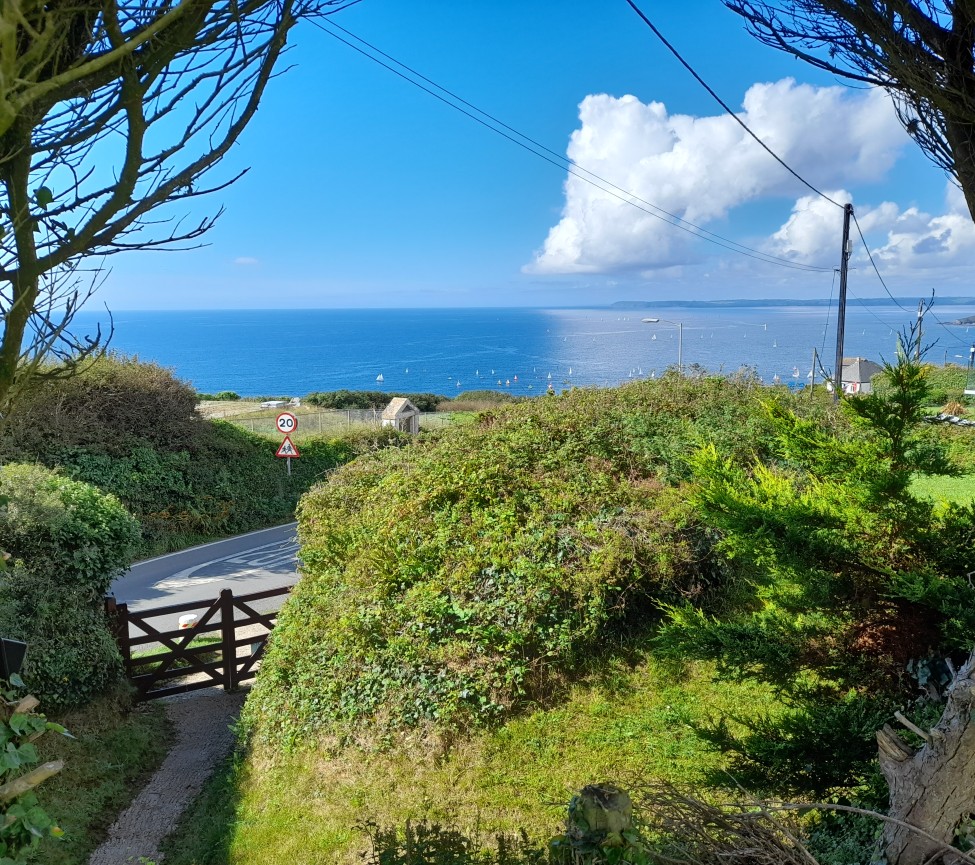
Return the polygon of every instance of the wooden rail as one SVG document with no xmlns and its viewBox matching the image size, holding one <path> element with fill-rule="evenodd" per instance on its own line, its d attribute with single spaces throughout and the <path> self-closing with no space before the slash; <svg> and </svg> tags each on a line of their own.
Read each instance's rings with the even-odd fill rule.
<svg viewBox="0 0 975 865">
<path fill-rule="evenodd" d="M 137 688 L 137 700 L 148 700 L 215 686 L 231 691 L 255 676 L 257 663 L 263 657 L 266 641 L 276 622 L 277 610 L 261 613 L 253 607 L 257 601 L 289 595 L 291 586 L 237 596 L 227 588 L 214 600 L 180 603 L 133 612 L 110 596 L 105 599 L 105 608 L 124 663 L 127 678 Z M 200 617 L 191 628 L 172 628 L 169 624 L 186 613 L 195 613 Z M 249 636 L 237 636 L 240 629 L 259 624 L 265 632 Z M 216 639 L 191 645 L 205 635 L 214 635 Z M 168 619 L 169 623 L 158 623 L 159 619 Z M 144 649 L 160 647 L 147 653 Z"/>
</svg>

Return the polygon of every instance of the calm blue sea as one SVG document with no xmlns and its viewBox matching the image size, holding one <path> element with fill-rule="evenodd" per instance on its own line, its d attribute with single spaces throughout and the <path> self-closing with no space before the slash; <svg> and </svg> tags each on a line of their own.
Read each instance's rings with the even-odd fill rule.
<svg viewBox="0 0 975 865">
<path fill-rule="evenodd" d="M 798 306 L 721 309 L 658 309 L 621 312 L 607 309 L 452 309 L 115 312 L 112 349 L 165 365 L 201 392 L 233 390 L 244 396 L 301 396 L 310 392 L 341 389 L 451 393 L 488 387 L 523 395 L 544 392 L 550 380 L 557 390 L 570 385 L 614 385 L 632 378 L 659 375 L 678 360 L 678 327 L 669 323 L 642 324 L 643 316 L 683 323 L 683 362 L 725 372 L 751 366 L 768 383 L 777 375 L 784 383 L 805 383 L 814 346 L 822 351 L 832 367 L 835 313 L 824 308 Z M 896 307 L 852 307 L 848 309 L 845 355 L 875 358 L 894 356 L 897 332 L 915 316 Z M 931 317 L 925 321 L 925 343 L 936 342 L 928 356 L 931 361 L 966 363 L 975 328 L 939 326 Z M 106 314 L 86 311 L 79 314 L 75 331 L 88 333 Z M 943 307 L 934 310 L 943 323 L 974 313 L 971 307 Z"/>
</svg>

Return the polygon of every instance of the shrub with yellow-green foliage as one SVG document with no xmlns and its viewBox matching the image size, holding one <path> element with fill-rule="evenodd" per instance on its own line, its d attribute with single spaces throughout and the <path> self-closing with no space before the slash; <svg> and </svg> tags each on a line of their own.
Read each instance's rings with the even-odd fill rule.
<svg viewBox="0 0 975 865">
<path fill-rule="evenodd" d="M 677 480 L 687 472 L 686 458 L 699 442 L 711 441 L 728 451 L 761 452 L 766 435 L 764 415 L 754 410 L 754 383 L 716 378 L 681 379 L 675 376 L 612 390 L 581 390 L 504 407 L 431 440 L 354 461 L 306 496 L 298 509 L 304 575 L 283 613 L 246 713 L 261 736 L 292 742 L 312 733 L 344 739 L 416 730 L 467 728 L 493 724 L 525 706 L 547 700 L 594 655 L 619 646 L 629 631 L 655 615 L 659 601 L 702 592 L 711 576 L 706 563 L 707 533 L 692 521 L 679 493 L 659 480 L 661 474 Z"/>
</svg>

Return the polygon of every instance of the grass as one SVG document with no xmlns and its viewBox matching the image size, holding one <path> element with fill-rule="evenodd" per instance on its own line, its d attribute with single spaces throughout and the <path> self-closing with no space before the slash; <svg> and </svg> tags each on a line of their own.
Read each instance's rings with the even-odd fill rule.
<svg viewBox="0 0 975 865">
<path fill-rule="evenodd" d="M 152 672 L 155 668 L 160 658 L 172 654 L 172 650 L 167 647 L 160 645 L 147 650 L 135 652 L 132 656 L 134 662 L 141 662 L 134 665 L 131 671 L 132 675 L 137 675 Z M 216 651 L 198 653 L 195 657 L 200 662 L 206 663 L 217 659 L 218 655 L 217 650 L 221 642 L 221 637 L 214 635 L 204 635 L 193 639 L 186 648 L 193 649 L 213 646 Z M 170 669 L 181 669 L 190 666 L 188 660 L 178 659 L 171 665 Z"/>
<path fill-rule="evenodd" d="M 198 800 L 167 848 L 168 865 L 283 865 L 298 862 L 354 863 L 368 846 L 364 822 L 403 827 L 407 821 L 426 820 L 452 826 L 477 838 L 525 829 L 530 837 L 543 842 L 560 828 L 567 803 L 575 791 L 588 783 L 612 780 L 624 783 L 635 778 L 687 782 L 700 781 L 724 762 L 695 732 L 694 725 L 723 715 L 748 716 L 777 709 L 771 690 L 755 684 L 716 682 L 708 665 L 688 664 L 678 668 L 647 657 L 633 669 L 618 661 L 596 679 L 576 685 L 563 703 L 516 718 L 494 732 L 475 735 L 438 750 L 423 742 L 380 753 L 349 748 L 332 752 L 312 748 L 287 756 L 256 752 L 228 763 Z"/>
<path fill-rule="evenodd" d="M 81 711 L 52 719 L 64 724 L 76 738 L 72 740 L 49 734 L 37 743 L 43 760 L 63 759 L 65 769 L 38 789 L 38 799 L 65 832 L 64 838 L 47 840 L 41 844 L 32 861 L 46 865 L 85 865 L 119 812 L 128 805 L 143 781 L 160 765 L 167 752 L 172 734 L 161 706 L 143 704 L 127 712 L 119 701 L 107 698 L 95 702 Z"/>
<path fill-rule="evenodd" d="M 965 504 L 971 503 L 975 498 L 975 474 L 958 477 L 942 477 L 928 476 L 916 477 L 911 484 L 911 491 L 917 496 L 935 500 L 943 500 Z"/>
<path fill-rule="evenodd" d="M 244 413 L 223 415 L 223 419 L 256 434 L 269 436 L 280 442 L 281 436 L 275 426 L 275 419 L 282 410 L 292 411 L 299 419 L 298 428 L 290 437 L 297 442 L 312 436 L 338 436 L 352 429 L 375 428 L 380 425 L 381 411 L 361 410 L 329 410 L 312 407 L 306 410 L 302 407 L 273 410 L 255 410 Z M 424 413 L 420 422 L 424 429 L 438 429 L 450 424 L 455 416 L 452 412 Z"/>
</svg>

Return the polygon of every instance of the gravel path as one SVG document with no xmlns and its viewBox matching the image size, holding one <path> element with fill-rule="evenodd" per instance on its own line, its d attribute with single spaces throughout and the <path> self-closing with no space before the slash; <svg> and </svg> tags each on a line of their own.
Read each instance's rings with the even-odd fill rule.
<svg viewBox="0 0 975 865">
<path fill-rule="evenodd" d="M 217 764 L 230 750 L 234 739 L 230 726 L 239 715 L 246 692 L 227 693 L 218 688 L 208 688 L 164 700 L 165 710 L 175 728 L 176 738 L 172 749 L 155 775 L 109 829 L 108 839 L 93 853 L 88 865 L 133 865 L 143 858 L 152 862 L 163 862 L 159 848 L 162 841 L 173 829 L 184 811 L 197 795 Z"/>
</svg>

